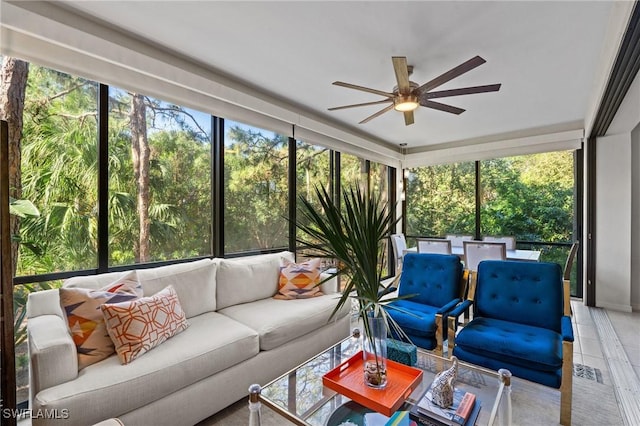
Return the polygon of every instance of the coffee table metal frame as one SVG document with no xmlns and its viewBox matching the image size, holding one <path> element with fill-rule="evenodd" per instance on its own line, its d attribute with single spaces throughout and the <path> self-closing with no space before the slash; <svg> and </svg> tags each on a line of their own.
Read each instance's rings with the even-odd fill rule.
<svg viewBox="0 0 640 426">
<path fill-rule="evenodd" d="M 253 385 L 254 399 L 257 391 L 259 401 L 283 417 L 298 425 L 307 426 L 316 426 L 325 425 L 330 415 L 350 399 L 322 385 L 322 375 L 336 367 L 361 349 L 361 340 L 353 337 L 348 337 L 325 351 L 304 362 L 262 387 Z M 459 361 L 459 375 L 455 386 L 476 394 L 483 407 L 477 423 L 483 425 L 493 425 L 497 423 L 502 426 L 511 424 L 512 417 L 511 398 L 511 373 L 504 369 L 497 372 Z M 401 409 L 408 409 L 430 384 L 436 373 L 448 367 L 452 361 L 418 348 L 418 363 L 416 367 L 423 370 L 423 381 L 407 400 Z"/>
</svg>

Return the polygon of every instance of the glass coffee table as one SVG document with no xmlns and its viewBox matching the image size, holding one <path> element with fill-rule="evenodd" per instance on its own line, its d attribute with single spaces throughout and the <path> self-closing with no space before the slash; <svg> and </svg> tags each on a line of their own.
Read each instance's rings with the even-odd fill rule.
<svg viewBox="0 0 640 426">
<path fill-rule="evenodd" d="M 349 337 L 262 387 L 260 388 L 259 400 L 280 415 L 299 425 L 327 426 L 330 420 L 335 421 L 335 414 L 342 414 L 346 408 L 355 405 L 348 398 L 322 385 L 322 376 L 339 365 L 361 350 L 361 340 L 353 337 Z M 459 362 L 458 377 L 455 386 L 475 394 L 482 406 L 476 425 L 511 425 L 511 402 L 510 371 L 504 370 L 497 372 Z M 451 361 L 418 348 L 417 355 L 418 360 L 416 367 L 423 371 L 422 383 L 415 389 L 400 410 L 408 410 L 429 386 L 438 372 L 450 367 Z"/>
</svg>

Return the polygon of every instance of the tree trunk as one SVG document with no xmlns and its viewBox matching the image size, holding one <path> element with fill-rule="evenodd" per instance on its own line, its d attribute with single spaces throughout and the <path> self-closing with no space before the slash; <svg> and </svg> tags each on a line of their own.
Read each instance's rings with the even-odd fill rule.
<svg viewBox="0 0 640 426">
<path fill-rule="evenodd" d="M 10 197 L 21 200 L 21 144 L 23 124 L 23 115 L 29 63 L 14 58 L 3 56 L 0 72 L 0 119 L 8 121 L 9 151 L 9 189 Z M 11 244 L 12 276 L 15 276 L 18 260 L 18 239 Z M 10 231 L 12 236 L 18 236 L 20 231 L 19 216 L 11 215 L 10 220 Z"/>
<path fill-rule="evenodd" d="M 132 156 L 134 172 L 137 188 L 137 208 L 139 223 L 139 237 L 137 243 L 134 247 L 136 262 L 146 262 L 150 260 L 150 228 L 149 209 L 150 199 L 149 182 L 150 150 L 147 136 L 146 115 L 146 107 L 143 96 L 139 94 L 132 94 L 132 105 L 130 119 L 132 143 Z"/>
</svg>

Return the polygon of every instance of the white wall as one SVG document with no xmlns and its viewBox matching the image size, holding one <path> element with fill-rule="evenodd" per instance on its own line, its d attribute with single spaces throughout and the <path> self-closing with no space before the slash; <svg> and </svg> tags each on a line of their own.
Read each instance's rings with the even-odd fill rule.
<svg viewBox="0 0 640 426">
<path fill-rule="evenodd" d="M 632 244 L 631 249 L 631 302 L 633 310 L 640 311 L 640 123 L 631 133 L 632 155 L 632 209 L 631 240 Z"/>
<path fill-rule="evenodd" d="M 596 306 L 625 311 L 640 310 L 640 283 L 637 278 L 640 270 L 640 169 L 640 73 L 635 79 L 620 107 L 605 136 L 597 139 L 596 152 Z"/>
</svg>

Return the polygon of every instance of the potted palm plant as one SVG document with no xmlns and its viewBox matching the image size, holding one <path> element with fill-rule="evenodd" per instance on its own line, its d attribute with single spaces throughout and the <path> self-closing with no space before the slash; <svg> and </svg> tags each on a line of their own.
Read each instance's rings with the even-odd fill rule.
<svg viewBox="0 0 640 426">
<path fill-rule="evenodd" d="M 358 314 L 362 321 L 364 332 L 363 348 L 365 369 L 364 375 L 367 385 L 376 388 L 383 388 L 386 384 L 386 342 L 387 330 L 392 322 L 383 305 L 397 299 L 387 296 L 393 288 L 382 288 L 384 243 L 394 229 L 399 219 L 395 219 L 391 207 L 374 193 L 365 194 L 357 187 L 344 188 L 340 195 L 341 205 L 324 188 L 315 186 L 315 202 L 299 197 L 301 206 L 300 219 L 296 225 L 303 235 L 297 240 L 316 257 L 336 260 L 338 265 L 336 275 L 346 276 L 346 283 L 341 296 L 332 314 L 332 318 L 353 297 L 357 302 Z"/>
</svg>

